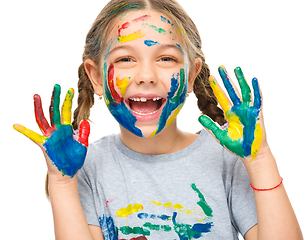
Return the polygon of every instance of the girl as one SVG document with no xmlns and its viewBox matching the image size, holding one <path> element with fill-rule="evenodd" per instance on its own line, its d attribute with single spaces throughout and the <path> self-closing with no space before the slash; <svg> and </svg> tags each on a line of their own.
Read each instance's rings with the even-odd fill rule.
<svg viewBox="0 0 308 240">
<path fill-rule="evenodd" d="M 87 36 L 83 62 L 79 68 L 78 97 L 78 106 L 74 113 L 73 130 L 71 126 L 71 109 L 74 90 L 69 90 L 63 104 L 61 117 L 59 109 L 60 86 L 55 84 L 50 109 L 51 125 L 45 120 L 39 95 L 34 96 L 36 120 L 44 135 L 40 135 L 18 124 L 13 126 L 40 146 L 45 156 L 48 169 L 48 189 L 54 217 L 56 239 L 238 239 L 238 231 L 247 239 L 303 239 L 294 213 L 285 191 L 273 156 L 267 143 L 261 110 L 262 98 L 257 78 L 253 80 L 254 101 L 240 67 L 235 72 L 241 88 L 241 95 L 235 88 L 224 67 L 220 67 L 219 71 L 231 101 L 210 73 L 201 49 L 201 40 L 195 25 L 178 3 L 173 0 L 158 1 L 154 0 L 111 0 L 100 13 Z M 111 113 L 119 123 L 121 131 L 119 135 L 108 136 L 88 146 L 89 125 L 87 121 L 94 99 L 94 93 L 103 97 Z M 197 134 L 183 132 L 176 126 L 176 118 L 184 103 L 188 93 L 196 93 L 199 107 L 203 114 L 199 120 L 208 131 L 203 130 Z M 223 110 L 217 107 L 218 101 Z"/>
</svg>

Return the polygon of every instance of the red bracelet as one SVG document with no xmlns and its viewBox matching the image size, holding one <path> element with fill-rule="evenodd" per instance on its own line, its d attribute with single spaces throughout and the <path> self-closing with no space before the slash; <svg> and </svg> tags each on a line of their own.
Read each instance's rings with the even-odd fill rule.
<svg viewBox="0 0 308 240">
<path fill-rule="evenodd" d="M 281 185 L 283 181 L 283 179 L 281 176 L 281 180 L 279 184 L 272 188 L 266 189 L 258 189 L 253 187 L 252 184 L 251 182 L 250 185 L 253 190 L 260 191 L 269 191 L 275 189 Z"/>
</svg>

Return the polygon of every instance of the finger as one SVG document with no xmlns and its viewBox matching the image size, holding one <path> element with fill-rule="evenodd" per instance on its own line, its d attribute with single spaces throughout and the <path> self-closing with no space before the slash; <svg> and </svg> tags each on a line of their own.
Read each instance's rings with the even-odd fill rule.
<svg viewBox="0 0 308 240">
<path fill-rule="evenodd" d="M 251 101 L 251 90 L 248 84 L 240 67 L 236 67 L 234 71 L 237 79 L 239 83 L 241 90 L 242 95 L 243 103 L 249 106 Z"/>
<path fill-rule="evenodd" d="M 78 139 L 77 141 L 81 143 L 87 147 L 88 147 L 88 139 L 90 132 L 90 125 L 88 121 L 86 120 L 84 120 L 80 123 L 79 128 L 79 134 Z"/>
<path fill-rule="evenodd" d="M 252 83 L 253 88 L 254 92 L 254 107 L 258 109 L 261 109 L 262 105 L 262 95 L 261 91 L 257 78 L 253 78 Z"/>
<path fill-rule="evenodd" d="M 72 113 L 71 110 L 72 106 L 72 102 L 74 95 L 74 89 L 72 88 L 70 88 L 67 93 L 62 107 L 62 118 L 63 124 L 67 125 L 71 125 L 71 117 Z"/>
<path fill-rule="evenodd" d="M 32 131 L 33 130 L 28 129 L 21 125 L 17 124 L 16 123 L 13 127 L 13 128 L 27 137 L 33 141 L 33 142 L 38 143 L 43 143 L 45 142 L 47 138 Z"/>
<path fill-rule="evenodd" d="M 241 105 L 241 101 L 239 97 L 238 98 L 239 94 L 237 91 L 236 87 L 234 87 L 232 82 L 224 66 L 220 66 L 219 69 L 219 73 L 223 81 L 225 87 L 235 107 Z"/>
<path fill-rule="evenodd" d="M 52 95 L 51 102 L 49 110 L 50 112 L 50 118 L 52 127 L 54 127 L 58 128 L 60 125 L 61 124 L 60 119 L 60 113 L 59 109 L 60 97 L 61 89 L 60 85 L 56 84 L 55 84 Z"/>
<path fill-rule="evenodd" d="M 211 87 L 220 105 L 225 113 L 231 109 L 231 105 L 228 99 L 228 98 L 220 86 L 217 82 L 214 76 L 210 76 L 209 80 L 210 84 Z"/>
<path fill-rule="evenodd" d="M 219 128 L 212 119 L 205 115 L 201 115 L 198 120 L 205 128 L 212 132 L 212 133 L 218 141 L 222 141 L 221 140 L 226 131 Z"/>
<path fill-rule="evenodd" d="M 36 94 L 33 98 L 34 98 L 35 115 L 36 121 L 39 127 L 45 136 L 49 134 L 51 128 L 44 115 L 43 108 L 42 110 L 42 105 L 40 96 Z"/>
</svg>

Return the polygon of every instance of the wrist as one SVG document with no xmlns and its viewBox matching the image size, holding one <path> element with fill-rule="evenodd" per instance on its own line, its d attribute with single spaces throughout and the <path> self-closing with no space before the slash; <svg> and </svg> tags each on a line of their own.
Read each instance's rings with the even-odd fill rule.
<svg viewBox="0 0 308 240">
<path fill-rule="evenodd" d="M 247 161 L 249 160 L 243 161 L 251 181 L 252 186 L 259 189 L 265 189 L 270 188 L 277 185 L 281 180 L 281 177 L 277 166 L 276 161 L 269 147 L 267 146 L 259 152 L 258 157 L 251 162 Z"/>
</svg>

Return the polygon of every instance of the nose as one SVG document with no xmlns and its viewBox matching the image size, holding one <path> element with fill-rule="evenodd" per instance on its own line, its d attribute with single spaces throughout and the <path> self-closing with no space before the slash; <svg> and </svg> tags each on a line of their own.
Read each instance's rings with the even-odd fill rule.
<svg viewBox="0 0 308 240">
<path fill-rule="evenodd" d="M 150 65 L 151 64 L 142 64 L 144 65 L 140 65 L 139 71 L 138 75 L 136 79 L 136 82 L 138 85 L 143 84 L 156 84 L 157 82 L 157 78 L 155 72 L 155 67 Z"/>
</svg>

